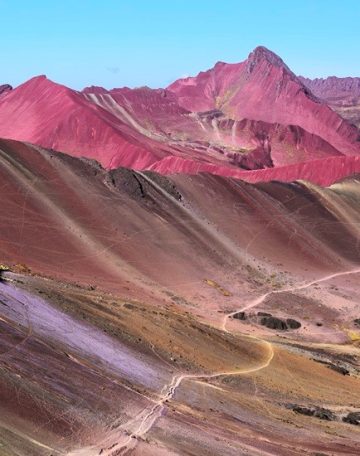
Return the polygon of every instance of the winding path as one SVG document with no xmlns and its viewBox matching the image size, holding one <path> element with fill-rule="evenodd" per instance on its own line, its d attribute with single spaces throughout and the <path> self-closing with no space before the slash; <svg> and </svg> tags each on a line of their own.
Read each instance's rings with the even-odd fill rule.
<svg viewBox="0 0 360 456">
<path fill-rule="evenodd" d="M 292 292 L 305 289 L 310 287 L 316 284 L 324 282 L 332 279 L 336 277 L 344 276 L 353 274 L 360 273 L 360 268 L 352 270 L 334 273 L 328 275 L 316 280 L 311 281 L 301 285 L 297 286 L 290 287 L 278 290 L 272 290 L 251 301 L 245 306 L 231 313 L 225 315 L 221 327 L 222 330 L 227 332 L 226 327 L 228 319 L 239 313 L 257 306 L 264 302 L 267 297 L 273 294 L 278 294 L 286 292 Z"/>
<path fill-rule="evenodd" d="M 125 455 L 136 446 L 137 439 L 145 435 L 153 426 L 162 413 L 165 407 L 165 403 L 173 398 L 177 390 L 183 381 L 189 379 L 211 379 L 223 376 L 227 376 L 247 374 L 259 371 L 269 366 L 274 356 L 274 351 L 271 343 L 252 335 L 244 336 L 259 341 L 266 346 L 268 352 L 268 356 L 266 361 L 260 365 L 249 369 L 222 372 L 211 374 L 178 374 L 173 377 L 171 383 L 165 386 L 162 391 L 163 395 L 150 409 L 146 409 L 137 417 L 133 420 L 131 420 L 131 424 L 139 422 L 135 430 L 106 449 L 102 449 L 99 454 L 102 456 L 108 456 Z M 280 290 L 272 290 L 251 301 L 245 306 L 238 310 L 225 315 L 221 325 L 221 330 L 229 334 L 229 332 L 226 327 L 229 319 L 237 313 L 250 309 L 262 303 L 269 295 L 306 289 L 316 284 L 330 280 L 337 277 L 360 273 L 360 268 L 352 270 L 334 273 L 301 285 L 290 287 Z M 130 425 L 129 421 L 126 426 Z"/>
<path fill-rule="evenodd" d="M 137 417 L 132 423 L 139 421 L 139 423 L 136 430 L 122 440 L 119 440 L 115 445 L 111 445 L 107 450 L 101 450 L 101 456 L 107 456 L 124 455 L 136 445 L 136 439 L 145 435 L 153 426 L 157 420 L 162 414 L 166 402 L 174 397 L 176 391 L 183 381 L 189 379 L 211 379 L 223 376 L 228 376 L 246 374 L 252 373 L 268 367 L 272 360 L 274 353 L 271 344 L 254 336 L 244 336 L 247 337 L 252 338 L 266 344 L 269 351 L 266 361 L 260 365 L 249 369 L 231 371 L 227 371 L 211 374 L 182 374 L 174 376 L 170 384 L 164 387 L 165 392 L 161 398 L 149 409 L 146 410 Z M 122 453 L 121 450 L 126 450 L 126 452 Z M 127 427 L 130 423 L 126 423 Z"/>
</svg>

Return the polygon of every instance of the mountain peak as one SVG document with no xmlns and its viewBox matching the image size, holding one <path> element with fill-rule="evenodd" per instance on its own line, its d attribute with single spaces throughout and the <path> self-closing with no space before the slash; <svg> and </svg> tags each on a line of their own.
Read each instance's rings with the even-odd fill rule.
<svg viewBox="0 0 360 456">
<path fill-rule="evenodd" d="M 281 58 L 276 54 L 270 50 L 263 46 L 257 46 L 249 55 L 247 61 L 247 66 L 248 72 L 252 72 L 255 67 L 256 66 L 265 60 L 266 61 L 273 65 L 281 68 L 285 68 L 287 71 L 291 72 L 291 71 Z"/>
<path fill-rule="evenodd" d="M 30 96 L 36 96 L 33 94 L 37 94 L 46 92 L 61 93 L 65 93 L 76 92 L 59 83 L 55 82 L 50 79 L 45 75 L 39 75 L 30 79 L 22 84 L 12 91 L 15 97 L 19 93 L 23 94 L 26 93 Z"/>
</svg>

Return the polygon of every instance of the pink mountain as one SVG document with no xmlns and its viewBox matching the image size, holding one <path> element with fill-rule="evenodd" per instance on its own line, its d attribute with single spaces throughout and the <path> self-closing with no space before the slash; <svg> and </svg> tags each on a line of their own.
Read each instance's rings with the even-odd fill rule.
<svg viewBox="0 0 360 456">
<path fill-rule="evenodd" d="M 326 185 L 353 172 L 360 151 L 359 130 L 336 113 L 324 102 L 314 96 L 277 56 L 263 47 L 254 50 L 245 62 L 234 64 L 217 63 L 214 68 L 195 77 L 176 81 L 168 89 L 128 88 L 108 90 L 100 87 L 89 87 L 80 92 L 55 83 L 42 76 L 34 78 L 11 91 L 5 89 L 0 99 L 0 137 L 24 141 L 79 157 L 95 159 L 109 170 L 120 166 L 141 170 L 151 169 L 166 174 L 181 172 L 192 174 L 204 171 L 220 175 L 235 176 L 251 181 L 308 179 L 320 184 Z M 331 167 L 318 164 L 330 159 Z M 341 168 L 341 176 L 336 170 L 337 162 Z M 321 173 L 315 171 L 320 165 Z"/>
<path fill-rule="evenodd" d="M 333 76 L 326 78 L 319 78 L 313 79 L 305 78 L 300 76 L 299 78 L 303 83 L 307 87 L 311 90 L 314 95 L 329 102 L 340 104 L 351 103 L 351 101 L 360 97 L 360 77 L 347 77 L 341 78 Z"/>
<path fill-rule="evenodd" d="M 9 93 L 0 100 L 0 137 L 27 141 L 45 147 L 65 152 L 74 156 L 92 158 L 97 160 L 104 166 L 108 168 L 122 166 L 144 168 L 163 156 L 162 151 L 153 150 L 149 147 L 145 150 L 141 145 L 137 131 L 130 127 L 118 117 L 113 115 L 90 100 L 83 94 L 52 82 L 43 75 L 30 80 Z"/>
<path fill-rule="evenodd" d="M 180 105 L 192 111 L 204 111 L 212 109 L 219 109 L 233 119 L 240 119 L 245 118 L 287 125 L 291 124 L 300 126 L 308 132 L 321 137 L 341 152 L 347 155 L 359 154 L 360 150 L 360 139 L 358 129 L 344 120 L 329 107 L 314 96 L 277 55 L 263 47 L 258 47 L 251 53 L 246 61 L 236 64 L 217 63 L 213 69 L 201 73 L 197 76 L 178 80 L 169 86 L 169 90 L 176 94 Z"/>
</svg>

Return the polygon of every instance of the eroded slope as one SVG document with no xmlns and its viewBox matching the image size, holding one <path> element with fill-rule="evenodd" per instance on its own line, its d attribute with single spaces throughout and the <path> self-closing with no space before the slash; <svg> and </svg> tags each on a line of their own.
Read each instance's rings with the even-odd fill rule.
<svg viewBox="0 0 360 456">
<path fill-rule="evenodd" d="M 359 450 L 360 435 L 355 425 L 359 401 L 359 327 L 358 300 L 359 256 L 359 183 L 356 176 L 325 189 L 305 182 L 249 184 L 238 180 L 206 174 L 162 176 L 155 173 L 120 169 L 107 172 L 95 162 L 78 159 L 15 142 L 2 140 L 0 150 L 0 173 L 2 189 L 0 220 L 0 262 L 8 265 L 13 272 L 3 272 L 0 287 L 0 442 L 3 455 L 165 455 L 337 455 L 357 455 Z"/>
</svg>

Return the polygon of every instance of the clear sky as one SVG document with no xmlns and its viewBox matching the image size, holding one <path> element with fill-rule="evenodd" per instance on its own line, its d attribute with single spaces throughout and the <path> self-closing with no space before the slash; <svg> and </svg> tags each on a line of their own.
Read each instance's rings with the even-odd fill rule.
<svg viewBox="0 0 360 456">
<path fill-rule="evenodd" d="M 115 87 L 148 85 L 152 87 L 165 86 L 183 75 L 192 75 L 209 68 L 217 61 L 236 62 L 244 60 L 252 49 L 258 45 L 264 45 L 280 55 L 295 73 L 313 77 L 332 75 L 345 76 L 360 76 L 360 0 L 156 0 L 0 0 L 1 23 L 0 28 L 0 81 L 17 85 L 34 75 L 43 74 L 56 81 L 78 89 L 88 85 L 99 85 L 109 88 Z"/>
</svg>

